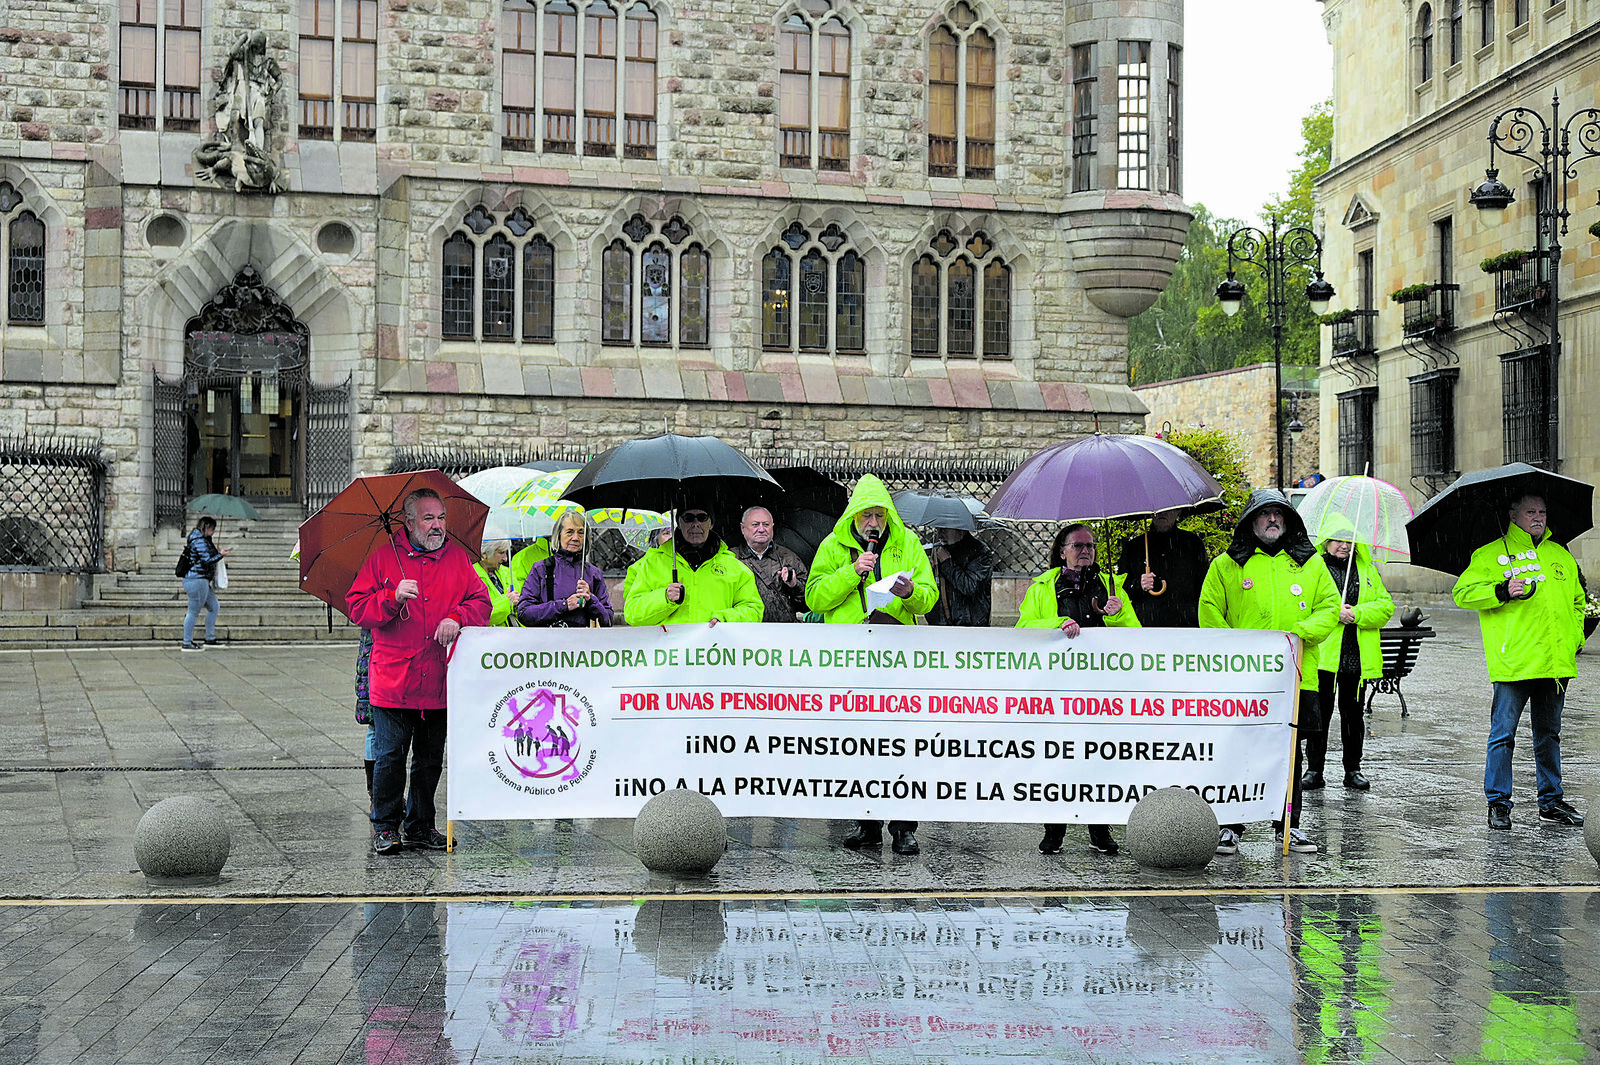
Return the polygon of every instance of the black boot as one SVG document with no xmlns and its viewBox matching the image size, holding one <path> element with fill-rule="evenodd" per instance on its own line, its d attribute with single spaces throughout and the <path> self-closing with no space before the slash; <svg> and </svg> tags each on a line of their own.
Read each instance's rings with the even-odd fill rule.
<svg viewBox="0 0 1600 1065">
<path fill-rule="evenodd" d="M 907 856 L 915 855 L 920 852 L 920 847 L 912 831 L 908 829 L 902 829 L 894 832 L 892 847 L 894 853 Z"/>
<path fill-rule="evenodd" d="M 1060 852 L 1064 839 L 1066 824 L 1045 824 L 1044 829 L 1044 835 L 1039 844 L 1039 850 L 1044 854 L 1056 854 Z"/>
<path fill-rule="evenodd" d="M 882 830 L 881 823 L 877 821 L 857 821 L 857 828 L 842 840 L 843 845 L 850 849 L 859 849 L 865 847 L 876 847 L 882 845 Z"/>
<path fill-rule="evenodd" d="M 1108 825 L 1100 824 L 1090 824 L 1088 828 L 1089 841 L 1092 848 L 1103 854 L 1116 855 L 1119 851 L 1119 846 L 1111 836 Z"/>
</svg>

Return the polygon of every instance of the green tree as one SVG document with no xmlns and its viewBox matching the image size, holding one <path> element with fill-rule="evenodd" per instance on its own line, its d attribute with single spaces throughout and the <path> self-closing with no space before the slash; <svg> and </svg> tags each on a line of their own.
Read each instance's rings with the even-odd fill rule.
<svg viewBox="0 0 1600 1065">
<path fill-rule="evenodd" d="M 1239 312 L 1231 318 L 1223 314 L 1215 299 L 1215 287 L 1226 276 L 1228 239 L 1242 224 L 1234 220 L 1216 218 L 1197 204 L 1184 249 L 1167 289 L 1150 309 L 1129 321 L 1129 366 L 1131 383 L 1144 384 L 1273 360 L 1272 334 L 1267 318 L 1267 281 L 1264 272 L 1248 262 L 1236 264 L 1235 276 L 1247 286 L 1247 296 Z M 1302 121 L 1300 164 L 1290 173 L 1288 194 L 1270 200 L 1262 207 L 1263 218 L 1277 217 L 1280 233 L 1297 225 L 1311 228 L 1314 217 L 1313 182 L 1328 169 L 1331 157 L 1332 113 L 1330 100 L 1317 105 Z M 1320 329 L 1302 294 L 1312 275 L 1308 269 L 1299 267 L 1288 270 L 1282 355 L 1286 364 L 1314 365 L 1318 362 Z"/>
<path fill-rule="evenodd" d="M 1189 454 L 1217 480 L 1222 489 L 1223 510 L 1182 519 L 1183 527 L 1195 533 L 1204 543 L 1209 557 L 1215 557 L 1227 547 L 1252 488 L 1245 470 L 1245 458 L 1237 435 L 1219 429 L 1203 428 L 1175 430 L 1165 436 L 1166 441 Z M 1100 556 L 1109 564 L 1117 559 L 1122 541 L 1143 534 L 1148 521 L 1118 521 L 1107 522 L 1103 541 L 1110 546 Z"/>
</svg>

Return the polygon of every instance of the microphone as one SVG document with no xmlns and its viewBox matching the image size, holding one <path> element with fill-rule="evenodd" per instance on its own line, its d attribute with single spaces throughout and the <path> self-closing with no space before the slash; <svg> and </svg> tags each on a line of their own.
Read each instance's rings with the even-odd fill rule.
<svg viewBox="0 0 1600 1065">
<path fill-rule="evenodd" d="M 880 554 L 883 535 L 882 530 L 875 530 L 869 540 L 869 552 L 875 554 Z"/>
</svg>

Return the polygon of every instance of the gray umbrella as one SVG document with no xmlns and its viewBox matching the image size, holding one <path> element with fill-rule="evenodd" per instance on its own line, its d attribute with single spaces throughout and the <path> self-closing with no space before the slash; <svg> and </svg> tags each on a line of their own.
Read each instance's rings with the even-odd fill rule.
<svg viewBox="0 0 1600 1065">
<path fill-rule="evenodd" d="M 958 529 L 977 532 L 977 525 L 972 511 L 962 499 L 939 493 L 904 490 L 893 495 L 892 499 L 899 516 L 908 526 Z"/>
</svg>

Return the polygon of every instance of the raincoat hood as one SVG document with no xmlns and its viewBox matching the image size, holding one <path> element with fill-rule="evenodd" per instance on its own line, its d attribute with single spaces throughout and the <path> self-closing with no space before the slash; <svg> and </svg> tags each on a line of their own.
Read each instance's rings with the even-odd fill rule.
<svg viewBox="0 0 1600 1065">
<path fill-rule="evenodd" d="M 1283 494 L 1275 489 L 1258 489 L 1250 495 L 1226 552 L 1241 567 L 1261 545 L 1251 527 L 1258 512 L 1269 506 L 1277 506 L 1285 512 L 1285 531 L 1281 540 L 1282 548 L 1296 563 L 1303 565 L 1318 552 L 1307 533 L 1303 520 Z"/>
<path fill-rule="evenodd" d="M 1323 534 L 1314 540 L 1314 546 L 1317 551 L 1325 553 L 1327 544 L 1333 540 L 1343 540 L 1352 542 L 1351 557 L 1360 563 L 1372 565 L 1371 549 L 1365 544 L 1354 539 L 1354 526 L 1346 519 L 1341 516 L 1333 517 L 1324 527 Z"/>
<path fill-rule="evenodd" d="M 855 485 L 845 509 L 835 525 L 833 534 L 843 543 L 852 544 L 860 542 L 855 538 L 854 521 L 857 514 L 871 507 L 883 507 L 886 513 L 886 541 L 893 539 L 907 528 L 895 509 L 891 494 L 882 480 L 874 475 L 868 474 L 862 476 Z"/>
</svg>

